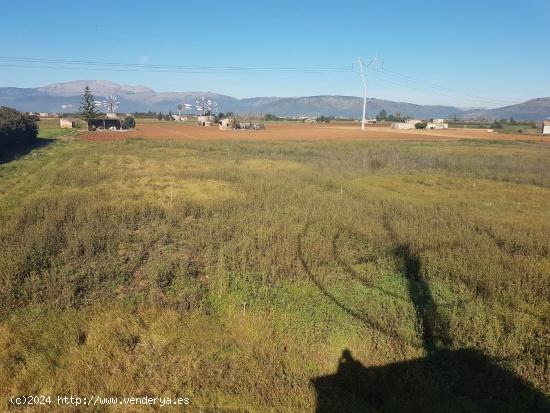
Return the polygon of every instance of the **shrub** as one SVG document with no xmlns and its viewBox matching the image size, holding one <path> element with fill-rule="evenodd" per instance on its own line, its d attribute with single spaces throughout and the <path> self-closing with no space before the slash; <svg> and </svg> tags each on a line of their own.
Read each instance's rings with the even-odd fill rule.
<svg viewBox="0 0 550 413">
<path fill-rule="evenodd" d="M 0 150 L 13 149 L 28 145 L 37 139 L 38 130 L 37 123 L 24 114 L 14 109 L 3 106 L 0 109 Z"/>
<path fill-rule="evenodd" d="M 264 120 L 267 121 L 278 121 L 282 119 L 278 117 L 277 116 L 270 113 L 266 113 L 268 114 L 264 115 Z"/>
<path fill-rule="evenodd" d="M 502 129 L 503 127 L 502 123 L 498 121 L 495 121 L 491 126 L 490 128 L 493 129 Z"/>
<path fill-rule="evenodd" d="M 415 128 L 418 129 L 426 129 L 427 125 L 427 123 L 423 122 L 419 122 L 415 124 Z"/>
<path fill-rule="evenodd" d="M 125 117 L 122 123 L 122 128 L 125 129 L 131 129 L 135 128 L 135 119 L 133 116 L 129 116 L 129 115 Z"/>
</svg>

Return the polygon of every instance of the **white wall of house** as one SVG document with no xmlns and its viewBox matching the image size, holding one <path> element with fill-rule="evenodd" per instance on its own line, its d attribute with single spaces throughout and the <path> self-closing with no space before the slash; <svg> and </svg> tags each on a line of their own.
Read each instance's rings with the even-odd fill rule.
<svg viewBox="0 0 550 413">
<path fill-rule="evenodd" d="M 391 128 L 394 129 L 401 129 L 405 130 L 410 129 L 415 129 L 415 124 L 411 123 L 399 122 L 395 122 L 391 124 Z"/>
<path fill-rule="evenodd" d="M 543 127 L 543 135 L 550 135 L 550 124 L 545 124 Z"/>
<path fill-rule="evenodd" d="M 426 129 L 448 129 L 448 124 L 446 123 L 442 123 L 429 122 L 427 125 Z"/>
<path fill-rule="evenodd" d="M 60 119 L 60 128 L 73 128 L 75 125 L 74 121 L 66 119 Z"/>
<path fill-rule="evenodd" d="M 215 118 L 214 116 L 202 115 L 197 117 L 197 124 L 200 126 L 212 126 L 215 120 Z"/>
</svg>

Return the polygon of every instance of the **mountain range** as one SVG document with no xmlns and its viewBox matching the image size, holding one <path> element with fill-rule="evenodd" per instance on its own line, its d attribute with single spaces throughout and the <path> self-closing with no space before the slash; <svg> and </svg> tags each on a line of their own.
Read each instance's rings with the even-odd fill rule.
<svg viewBox="0 0 550 413">
<path fill-rule="evenodd" d="M 120 112 L 177 111 L 177 105 L 183 103 L 194 103 L 196 99 L 203 97 L 215 100 L 221 112 L 228 112 L 264 114 L 269 113 L 279 116 L 335 116 L 360 118 L 362 110 L 362 98 L 353 96 L 328 95 L 295 97 L 257 97 L 241 99 L 211 92 L 158 92 L 145 86 L 123 85 L 105 80 L 79 80 L 32 88 L 0 87 L 0 105 L 12 107 L 24 111 L 47 112 L 77 112 L 84 86 L 89 86 L 96 98 L 101 100 L 104 96 L 115 94 L 120 102 L 119 108 Z M 550 97 L 541 97 L 518 104 L 493 109 L 477 108 L 466 108 L 438 105 L 423 105 L 370 98 L 367 102 L 367 114 L 371 118 L 384 109 L 388 114 L 400 113 L 406 115 L 425 119 L 430 118 L 490 119 L 513 118 L 517 120 L 543 120 L 550 116 Z"/>
</svg>

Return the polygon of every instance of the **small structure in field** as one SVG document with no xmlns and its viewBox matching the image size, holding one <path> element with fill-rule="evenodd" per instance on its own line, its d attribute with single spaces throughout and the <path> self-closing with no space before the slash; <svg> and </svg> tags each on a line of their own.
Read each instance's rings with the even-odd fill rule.
<svg viewBox="0 0 550 413">
<path fill-rule="evenodd" d="M 75 127 L 76 126 L 76 122 L 74 120 L 70 119 L 66 119 L 60 118 L 60 128 L 65 129 L 63 128 L 67 128 L 70 129 Z"/>
<path fill-rule="evenodd" d="M 252 116 L 246 116 L 244 117 L 232 117 L 223 119 L 219 122 L 219 126 L 220 130 L 261 130 L 265 129 L 265 125 L 259 118 Z"/>
<path fill-rule="evenodd" d="M 422 120 L 416 119 L 409 119 L 404 122 L 395 122 L 391 124 L 391 128 L 394 129 L 401 129 L 406 130 L 415 129 L 415 125 L 422 122 Z"/>
<path fill-rule="evenodd" d="M 89 122 L 89 126 L 92 128 L 102 130 L 122 130 L 122 121 L 117 117 L 108 116 L 95 119 Z"/>
<path fill-rule="evenodd" d="M 377 119 L 373 118 L 375 119 L 367 119 L 366 122 L 368 124 L 377 124 Z"/>
<path fill-rule="evenodd" d="M 433 119 L 432 122 L 428 122 L 426 128 L 429 129 L 448 129 L 448 123 L 446 123 L 444 119 Z"/>
<path fill-rule="evenodd" d="M 550 120 L 546 120 L 543 122 L 542 133 L 544 135 L 550 135 Z"/>
<path fill-rule="evenodd" d="M 222 130 L 235 130 L 237 125 L 235 118 L 231 117 L 232 118 L 228 118 L 222 119 L 219 123 L 219 129 Z"/>
<path fill-rule="evenodd" d="M 215 122 L 215 116 L 211 115 L 201 115 L 197 117 L 197 125 L 202 126 L 212 126 Z"/>
</svg>

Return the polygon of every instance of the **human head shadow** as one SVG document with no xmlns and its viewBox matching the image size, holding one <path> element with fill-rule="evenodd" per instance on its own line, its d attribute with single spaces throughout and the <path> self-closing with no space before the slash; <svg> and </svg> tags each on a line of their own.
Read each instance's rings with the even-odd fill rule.
<svg viewBox="0 0 550 413">
<path fill-rule="evenodd" d="M 508 412 L 545 412 L 550 408 L 548 400 L 544 394 L 522 379 L 504 368 L 497 365 L 494 361 L 474 349 L 450 350 L 440 350 L 426 357 L 374 367 L 366 367 L 352 357 L 351 352 L 346 349 L 342 354 L 335 374 L 318 377 L 311 380 L 317 394 L 316 413 L 343 412 Z"/>
<path fill-rule="evenodd" d="M 8 147 L 0 147 L 0 164 L 8 163 L 21 157 L 27 155 L 33 151 L 33 150 L 45 147 L 56 141 L 55 139 L 47 138 L 37 138 L 31 142 L 16 146 Z"/>
<path fill-rule="evenodd" d="M 311 379 L 317 395 L 316 413 L 341 412 L 523 412 L 550 411 L 550 402 L 545 395 L 523 379 L 476 349 L 450 349 L 452 342 L 445 319 L 439 313 L 428 284 L 423 277 L 420 257 L 412 252 L 408 245 L 396 243 L 392 253 L 402 265 L 401 271 L 407 282 L 408 293 L 415 310 L 426 356 L 402 362 L 391 363 L 383 366 L 366 367 L 353 357 L 350 349 L 344 349 L 339 360 L 336 373 Z M 343 303 L 339 303 L 340 307 L 346 308 Z M 314 275 L 309 273 L 310 278 L 315 279 Z M 396 241 L 395 233 L 390 233 Z M 318 288 L 324 288 L 317 283 Z"/>
</svg>

